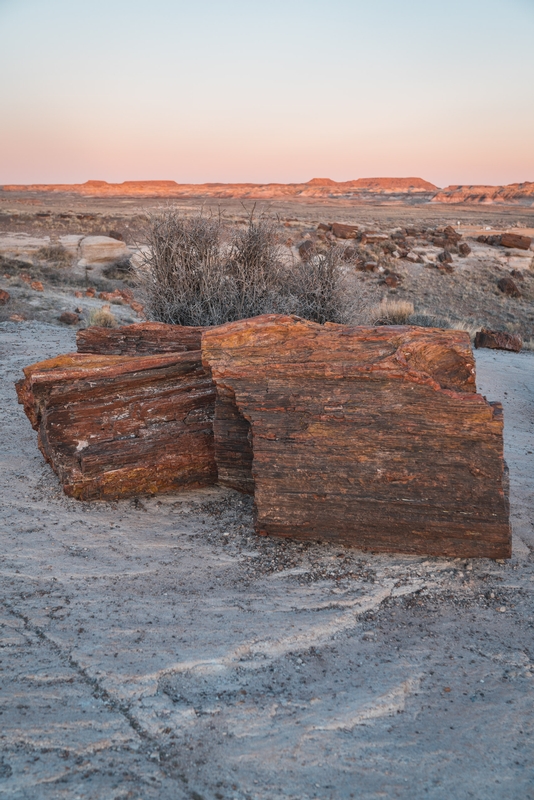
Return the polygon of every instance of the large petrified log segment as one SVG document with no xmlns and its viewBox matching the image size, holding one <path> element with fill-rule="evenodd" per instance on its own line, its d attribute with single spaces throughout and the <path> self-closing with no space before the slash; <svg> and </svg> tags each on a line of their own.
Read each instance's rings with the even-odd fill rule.
<svg viewBox="0 0 534 800">
<path fill-rule="evenodd" d="M 17 384 L 18 397 L 38 435 L 39 448 L 58 475 L 66 493 L 80 499 L 125 497 L 143 493 L 153 493 L 214 484 L 217 478 L 213 441 L 213 423 L 215 391 L 210 374 L 201 367 L 200 354 L 196 352 L 129 357 L 70 354 L 32 365 L 24 370 L 25 378 Z"/>
<path fill-rule="evenodd" d="M 511 544 L 504 474 L 502 408 L 475 393 L 474 361 L 466 333 L 403 327 L 359 328 L 331 325 L 322 326 L 289 317 L 266 316 L 205 331 L 202 341 L 203 361 L 210 366 L 218 387 L 234 394 L 237 407 L 251 425 L 258 532 L 307 539 L 326 539 L 375 550 L 466 557 L 509 557 Z"/>
<path fill-rule="evenodd" d="M 190 327 L 151 322 L 135 324 L 114 329 L 93 327 L 77 332 L 77 347 L 79 352 L 98 354 L 130 355 L 141 354 L 154 354 L 166 352 L 181 352 L 187 350 L 200 350 L 201 333 L 209 328 Z M 215 404 L 214 428 L 218 432 L 215 441 L 215 458 L 218 469 L 218 482 L 222 485 L 250 494 L 254 493 L 254 483 L 251 470 L 252 458 L 252 448 L 250 438 L 250 425 L 237 408 L 233 393 L 226 389 L 222 388 L 217 390 Z M 209 365 L 204 368 L 209 372 Z M 200 351 L 198 357 L 200 367 Z"/>
<path fill-rule="evenodd" d="M 200 351 L 201 337 L 204 328 L 173 325 L 155 322 L 145 322 L 113 329 L 93 326 L 79 331 L 76 336 L 78 352 L 83 353 L 111 355 L 145 355 L 171 352 Z"/>
</svg>

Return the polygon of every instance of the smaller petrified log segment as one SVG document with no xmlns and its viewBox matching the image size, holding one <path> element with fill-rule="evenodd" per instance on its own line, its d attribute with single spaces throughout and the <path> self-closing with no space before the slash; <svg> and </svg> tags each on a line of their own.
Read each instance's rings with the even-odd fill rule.
<svg viewBox="0 0 534 800">
<path fill-rule="evenodd" d="M 476 332 L 475 337 L 475 348 L 484 348 L 506 350 L 516 352 L 520 352 L 523 344 L 521 336 L 516 334 L 512 334 L 502 331 L 494 331 L 484 328 L 480 331 Z"/>
<path fill-rule="evenodd" d="M 500 238 L 500 244 L 505 247 L 510 248 L 516 248 L 526 250 L 530 248 L 532 241 L 531 237 L 510 233 L 503 233 Z"/>
<path fill-rule="evenodd" d="M 114 329 L 97 327 L 91 327 L 79 331 L 76 338 L 78 352 L 83 353 L 114 355 L 139 355 L 200 350 L 201 335 L 204 328 L 181 326 L 153 322 L 135 324 Z"/>
<path fill-rule="evenodd" d="M 511 542 L 504 474 L 502 408 L 475 393 L 474 362 L 467 333 L 403 327 L 361 328 L 309 323 L 294 317 L 265 316 L 205 331 L 202 341 L 202 361 L 210 366 L 217 386 L 235 395 L 236 406 L 251 424 L 258 532 L 307 539 L 326 539 L 376 550 L 463 557 L 510 557 Z"/>
<path fill-rule="evenodd" d="M 128 357 L 70 354 L 32 365 L 24 370 L 25 378 L 17 384 L 18 397 L 38 435 L 39 448 L 58 475 L 66 493 L 79 499 L 112 498 L 167 491 L 213 484 L 217 479 L 213 442 L 213 423 L 215 392 L 211 376 L 201 365 L 200 352 Z"/>
<path fill-rule="evenodd" d="M 160 323 L 141 323 L 114 329 L 92 327 L 78 332 L 77 337 L 78 351 L 84 353 L 121 355 L 154 354 L 165 352 L 180 352 L 186 350 L 200 350 L 201 333 L 210 328 L 179 326 Z M 218 482 L 222 485 L 250 494 L 254 493 L 254 483 L 251 470 L 252 458 L 252 447 L 250 439 L 250 425 L 238 410 L 232 391 L 222 388 L 216 391 L 214 426 L 218 434 L 216 438 L 215 457 L 218 469 Z M 200 352 L 197 352 L 198 364 L 201 367 Z M 208 365 L 205 370 L 210 374 Z"/>
</svg>

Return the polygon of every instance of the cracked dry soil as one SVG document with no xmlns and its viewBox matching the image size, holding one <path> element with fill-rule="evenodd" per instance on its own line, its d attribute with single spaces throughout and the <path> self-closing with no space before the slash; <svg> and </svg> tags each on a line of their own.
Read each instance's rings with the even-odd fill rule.
<svg viewBox="0 0 534 800">
<path fill-rule="evenodd" d="M 534 797 L 534 633 L 533 594 L 534 355 L 477 352 L 478 388 L 490 398 L 504 400 L 506 456 L 510 467 L 514 554 L 508 563 L 377 555 L 335 546 L 263 539 L 253 534 L 251 500 L 220 488 L 111 503 L 83 503 L 66 498 L 36 447 L 36 437 L 16 400 L 13 384 L 25 364 L 75 349 L 73 332 L 42 323 L 0 324 L 2 445 L 0 456 L 2 543 L 0 570 L 0 796 L 20 800 L 120 800 L 161 800 L 363 798 L 524 800 Z"/>
</svg>

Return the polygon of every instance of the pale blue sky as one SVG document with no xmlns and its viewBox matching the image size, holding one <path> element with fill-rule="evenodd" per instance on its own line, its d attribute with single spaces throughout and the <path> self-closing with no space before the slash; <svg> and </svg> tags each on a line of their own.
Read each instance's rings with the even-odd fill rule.
<svg viewBox="0 0 534 800">
<path fill-rule="evenodd" d="M 534 0 L 372 0 L 331 0 L 327 3 L 314 0 L 223 0 L 192 3 L 173 0 L 0 0 L 0 111 L 0 182 L 74 182 L 87 180 L 172 179 L 182 182 L 221 181 L 301 181 L 317 176 L 340 180 L 372 176 L 421 176 L 438 184 L 534 180 Z"/>
</svg>

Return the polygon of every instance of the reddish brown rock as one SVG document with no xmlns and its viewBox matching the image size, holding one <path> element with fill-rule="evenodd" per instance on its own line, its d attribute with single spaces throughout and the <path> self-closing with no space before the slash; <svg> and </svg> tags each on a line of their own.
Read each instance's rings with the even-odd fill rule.
<svg viewBox="0 0 534 800">
<path fill-rule="evenodd" d="M 300 256 L 303 261 L 307 261 L 314 252 L 315 250 L 315 246 L 311 240 L 306 240 L 299 245 L 298 250 Z"/>
<path fill-rule="evenodd" d="M 500 238 L 500 242 L 501 246 L 509 248 L 515 248 L 525 250 L 529 250 L 533 240 L 530 237 L 511 233 L 503 233 Z"/>
<path fill-rule="evenodd" d="M 459 253 L 462 257 L 466 257 L 467 256 L 471 253 L 471 249 L 467 242 L 463 242 L 459 243 L 458 248 Z"/>
<path fill-rule="evenodd" d="M 389 240 L 389 235 L 371 231 L 364 231 L 361 235 L 361 244 L 383 244 Z"/>
<path fill-rule="evenodd" d="M 523 342 L 521 336 L 501 331 L 494 331 L 484 328 L 480 331 L 476 332 L 475 337 L 475 348 L 484 348 L 497 349 L 518 352 L 522 349 Z"/>
<path fill-rule="evenodd" d="M 136 324 L 115 329 L 99 328 L 93 327 L 77 332 L 77 347 L 79 352 L 105 355 L 107 354 L 132 356 L 174 352 L 196 351 L 199 369 L 201 365 L 200 350 L 202 332 L 209 329 L 198 327 L 178 326 L 152 322 Z M 252 448 L 248 438 L 249 427 L 237 410 L 232 392 L 222 388 L 216 392 L 215 401 L 214 424 L 219 433 L 215 446 L 215 456 L 218 467 L 218 483 L 248 493 L 253 493 L 253 482 L 251 474 Z M 205 372 L 209 374 L 209 366 Z"/>
<path fill-rule="evenodd" d="M 0 305 L 5 305 L 10 299 L 10 294 L 5 290 L 0 290 Z"/>
<path fill-rule="evenodd" d="M 332 223 L 331 227 L 331 231 L 336 238 L 345 239 L 354 239 L 358 237 L 358 226 L 351 225 L 339 223 Z"/>
<path fill-rule="evenodd" d="M 129 304 L 132 310 L 139 316 L 144 316 L 144 308 L 142 304 L 136 301 L 132 300 Z"/>
<path fill-rule="evenodd" d="M 383 274 L 383 276 L 379 282 L 385 285 L 389 288 L 397 288 L 401 283 L 404 277 L 398 273 L 386 269 Z"/>
<path fill-rule="evenodd" d="M 291 317 L 267 316 L 210 329 L 202 335 L 203 364 L 210 366 L 216 385 L 233 399 L 253 449 L 252 474 L 257 512 L 257 528 L 260 533 L 307 539 L 327 539 L 378 551 L 419 553 L 427 555 L 500 558 L 510 556 L 510 533 L 504 469 L 502 408 L 475 393 L 474 364 L 468 335 L 464 332 L 402 327 L 360 328 L 332 325 L 321 326 Z M 216 448 L 222 430 L 215 427 Z"/>
<path fill-rule="evenodd" d="M 153 493 L 213 484 L 217 477 L 213 443 L 214 387 L 209 374 L 201 365 L 199 351 L 146 356 L 126 357 L 70 354 L 33 365 L 24 370 L 25 378 L 17 384 L 18 397 L 38 435 L 39 448 L 58 475 L 66 493 L 80 499 L 125 497 L 143 493 Z"/>
<path fill-rule="evenodd" d="M 70 325 L 74 325 L 79 323 L 80 319 L 77 313 L 64 311 L 57 319 L 64 324 Z"/>
<path fill-rule="evenodd" d="M 449 224 L 443 231 L 445 238 L 452 242 L 457 243 L 462 239 L 462 235 L 451 226 Z"/>
<path fill-rule="evenodd" d="M 173 325 L 155 322 L 145 322 L 113 329 L 98 327 L 91 327 L 79 331 L 76 337 L 78 353 L 131 356 L 164 353 L 176 353 L 188 351 L 200 351 L 202 333 L 205 328 Z"/>
<path fill-rule="evenodd" d="M 44 291 L 44 288 L 42 282 L 37 280 L 35 280 L 30 283 L 30 288 L 35 291 L 42 292 Z"/>
<path fill-rule="evenodd" d="M 507 276 L 502 278 L 497 282 L 497 286 L 502 293 L 508 296 L 515 297 L 521 297 L 521 293 L 514 280 L 511 277 Z"/>
</svg>

